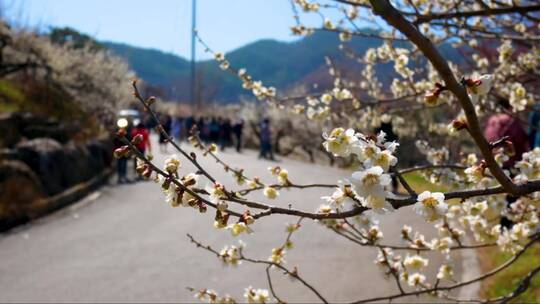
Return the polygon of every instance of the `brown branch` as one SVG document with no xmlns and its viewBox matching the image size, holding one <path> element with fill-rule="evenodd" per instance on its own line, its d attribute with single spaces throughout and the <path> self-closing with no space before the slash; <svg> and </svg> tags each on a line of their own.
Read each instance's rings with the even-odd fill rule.
<svg viewBox="0 0 540 304">
<path fill-rule="evenodd" d="M 366 241 L 366 242 L 361 241 L 343 233 L 339 229 L 332 227 L 328 227 L 337 234 L 360 246 L 367 247 L 388 248 L 394 250 L 413 251 L 417 252 L 424 251 L 434 251 L 430 248 L 423 248 L 407 246 L 400 246 L 384 244 L 371 243 Z M 487 244 L 469 245 L 460 245 L 449 247 L 449 251 L 475 249 L 498 246 L 494 243 L 485 243 Z"/>
<path fill-rule="evenodd" d="M 398 298 L 409 296 L 416 296 L 428 293 L 433 293 L 439 291 L 448 291 L 472 284 L 476 282 L 481 281 L 496 274 L 505 269 L 517 261 L 519 257 L 525 253 L 527 249 L 533 245 L 540 238 L 540 234 L 535 234 L 537 235 L 533 235 L 532 240 L 527 243 L 521 250 L 510 259 L 501 265 L 485 274 L 479 276 L 473 279 L 452 285 L 448 286 L 429 288 L 424 289 L 406 293 L 402 294 L 396 294 L 388 296 L 377 297 L 366 299 L 360 300 L 352 303 L 367 303 L 384 300 L 389 301 Z"/>
<path fill-rule="evenodd" d="M 275 299 L 279 302 L 277 303 L 287 303 L 280 299 L 280 298 L 276 293 L 273 286 L 271 277 L 270 272 L 271 267 L 272 269 L 272 265 L 268 265 L 265 269 L 268 283 L 270 291 Z"/>
<path fill-rule="evenodd" d="M 540 5 L 531 5 L 529 6 L 518 6 L 499 8 L 487 8 L 483 10 L 467 11 L 462 12 L 444 13 L 435 14 L 427 15 L 416 15 L 417 19 L 413 24 L 417 25 L 435 20 L 442 19 L 463 18 L 467 18 L 481 16 L 486 16 L 501 15 L 519 13 L 519 14 L 528 13 L 536 11 L 540 11 Z"/>
<path fill-rule="evenodd" d="M 207 200 L 199 195 L 194 191 L 184 185 L 180 182 L 173 176 L 163 171 L 157 167 L 140 152 L 131 142 L 124 137 L 118 137 L 120 141 L 122 141 L 125 145 L 129 147 L 130 149 L 136 156 L 138 158 L 144 162 L 149 166 L 158 174 L 169 180 L 173 183 L 192 196 L 215 209 L 217 209 L 217 205 Z M 242 214 L 232 211 L 228 210 L 227 212 L 231 215 L 238 217 L 242 217 Z"/>
<path fill-rule="evenodd" d="M 400 12 L 396 10 L 388 0 L 370 0 L 374 13 L 381 17 L 407 37 L 411 42 L 417 46 L 431 63 L 445 82 L 446 87 L 454 94 L 460 103 L 468 122 L 468 130 L 480 151 L 493 175 L 506 191 L 512 194 L 524 194 L 526 191 L 512 182 L 497 163 L 487 141 L 482 132 L 475 109 L 469 97 L 465 88 L 458 82 L 449 66 L 447 62 L 428 38 L 423 35 L 413 24 L 404 18 Z"/>
<path fill-rule="evenodd" d="M 275 263 L 270 261 L 253 259 L 245 256 L 241 250 L 239 259 L 243 261 L 249 262 L 255 264 L 262 264 L 266 265 L 270 267 L 275 267 L 281 270 L 286 274 L 296 279 L 302 283 L 305 287 L 309 289 L 324 303 L 328 303 L 328 301 L 310 284 L 306 281 L 299 275 L 297 271 L 291 271 L 287 268 L 281 264 Z M 215 255 L 219 258 L 220 254 L 215 250 L 208 245 L 204 245 L 196 240 L 194 237 L 187 233 L 187 236 L 193 244 L 194 243 L 197 247 L 207 250 Z"/>
<path fill-rule="evenodd" d="M 442 165 L 425 165 L 413 167 L 405 169 L 399 170 L 399 174 L 404 174 L 412 172 L 419 171 L 435 169 L 448 169 L 463 170 L 467 168 L 466 166 L 451 164 L 444 164 Z"/>
</svg>

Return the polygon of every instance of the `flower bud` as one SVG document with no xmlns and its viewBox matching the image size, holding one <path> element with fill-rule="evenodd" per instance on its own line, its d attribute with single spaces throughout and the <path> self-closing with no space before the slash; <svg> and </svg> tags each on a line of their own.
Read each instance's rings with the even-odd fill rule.
<svg viewBox="0 0 540 304">
<path fill-rule="evenodd" d="M 156 98 L 155 96 L 153 96 L 149 97 L 146 101 L 146 104 L 149 106 L 155 103 L 157 99 Z"/>
<path fill-rule="evenodd" d="M 140 175 L 142 175 L 145 170 L 147 169 L 148 165 L 143 163 L 143 164 L 138 165 L 136 168 L 136 172 Z"/>
<path fill-rule="evenodd" d="M 219 201 L 217 204 L 217 208 L 219 211 L 223 211 L 223 212 L 227 210 L 228 209 L 228 205 L 227 203 L 223 201 Z"/>
<path fill-rule="evenodd" d="M 430 106 L 434 106 L 437 105 L 439 95 L 432 91 L 430 91 L 425 94 L 424 98 L 426 105 Z"/>
<path fill-rule="evenodd" d="M 119 148 L 117 148 L 114 152 L 114 157 L 118 159 L 119 159 L 123 157 L 127 157 L 129 152 L 129 147 L 127 146 L 123 146 Z"/>
<path fill-rule="evenodd" d="M 148 179 L 151 175 L 153 171 L 151 167 L 149 166 L 148 165 L 142 174 L 142 176 Z"/>
<path fill-rule="evenodd" d="M 465 129 L 469 128 L 468 127 L 467 122 L 457 119 L 456 119 L 452 121 L 452 128 L 456 130 L 457 131 Z"/>
<path fill-rule="evenodd" d="M 144 139 L 143 135 L 142 134 L 138 134 L 131 140 L 132 144 L 137 145 L 141 143 Z"/>
<path fill-rule="evenodd" d="M 207 208 L 206 204 L 205 204 L 201 202 L 200 202 L 198 206 L 200 214 L 201 213 L 206 213 L 207 209 Z"/>
</svg>

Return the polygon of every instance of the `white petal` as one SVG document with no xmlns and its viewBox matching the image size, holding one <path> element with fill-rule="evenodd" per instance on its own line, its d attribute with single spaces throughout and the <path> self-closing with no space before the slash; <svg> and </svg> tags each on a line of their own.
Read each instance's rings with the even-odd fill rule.
<svg viewBox="0 0 540 304">
<path fill-rule="evenodd" d="M 430 197 L 431 196 L 431 192 L 429 191 L 425 191 L 421 193 L 418 197 L 418 201 L 420 202 Z"/>
</svg>

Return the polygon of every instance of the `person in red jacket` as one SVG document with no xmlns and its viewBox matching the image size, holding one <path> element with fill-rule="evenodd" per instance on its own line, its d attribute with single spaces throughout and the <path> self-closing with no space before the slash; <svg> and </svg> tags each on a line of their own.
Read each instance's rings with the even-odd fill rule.
<svg viewBox="0 0 540 304">
<path fill-rule="evenodd" d="M 131 134 L 133 139 L 137 141 L 135 145 L 140 152 L 144 155 L 146 155 L 147 150 L 150 154 L 151 152 L 150 133 L 148 129 L 145 127 L 143 123 L 138 123 L 132 130 Z M 137 160 L 135 157 L 135 161 L 134 168 L 138 167 L 137 166 Z M 139 175 L 136 179 L 140 180 L 142 179 Z M 137 135 L 140 139 L 138 140 L 136 139 Z"/>
<path fill-rule="evenodd" d="M 511 140 L 514 150 L 514 154 L 502 165 L 506 169 L 512 168 L 517 161 L 521 160 L 522 154 L 530 150 L 528 136 L 524 128 L 518 118 L 511 115 L 512 107 L 507 99 L 499 99 L 499 104 L 506 112 L 493 114 L 488 120 L 484 131 L 486 139 L 490 142 L 494 142 L 508 135 L 510 142 Z"/>
</svg>

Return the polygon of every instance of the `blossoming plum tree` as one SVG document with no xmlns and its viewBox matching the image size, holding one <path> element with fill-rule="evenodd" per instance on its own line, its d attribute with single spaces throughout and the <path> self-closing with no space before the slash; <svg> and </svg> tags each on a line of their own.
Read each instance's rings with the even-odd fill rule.
<svg viewBox="0 0 540 304">
<path fill-rule="evenodd" d="M 286 241 L 273 249 L 268 258 L 260 260 L 246 256 L 244 244 L 227 246 L 219 252 L 189 236 L 192 242 L 215 255 L 226 265 L 237 265 L 243 262 L 265 264 L 269 290 L 248 287 L 245 291 L 245 302 L 285 301 L 273 287 L 270 271 L 276 269 L 299 282 L 323 302 L 331 301 L 302 277 L 296 268 L 288 268 L 285 257 L 292 246 L 291 236 L 299 229 L 301 220 L 315 220 L 338 235 L 358 245 L 375 248 L 377 255 L 375 261 L 385 275 L 395 280 L 398 292 L 377 298 L 360 299 L 356 302 L 387 301 L 413 295 L 432 295 L 448 301 L 477 300 L 453 298 L 449 292 L 493 276 L 513 263 L 540 238 L 539 228 L 540 186 L 540 148 L 528 152 L 512 167 L 502 165 L 514 151 L 508 137 L 491 143 L 483 135 L 481 122 L 484 117 L 499 110 L 494 99 L 507 98 L 512 106 L 508 114 L 519 118 L 533 107 L 534 100 L 538 99 L 540 21 L 540 6 L 536 1 L 440 0 L 429 1 L 349 0 L 322 1 L 292 0 L 295 22 L 291 31 L 298 35 L 308 35 L 316 31 L 335 31 L 343 43 L 340 47 L 347 55 L 359 62 L 359 76 L 351 80 L 344 77 L 331 58 L 327 58 L 329 73 L 334 79 L 333 88 L 304 96 L 283 96 L 274 88 L 252 78 L 247 72 L 250 67 L 236 69 L 223 53 L 213 53 L 221 68 L 237 76 L 246 90 L 250 90 L 258 99 L 280 109 L 294 112 L 308 119 L 322 121 L 329 130 L 320 138 L 323 147 L 336 157 L 354 157 L 359 168 L 342 181 L 325 184 L 297 184 L 289 177 L 294 175 L 285 168 L 273 167 L 269 169 L 276 178 L 276 183 L 245 175 L 243 169 L 220 159 L 212 145 L 206 146 L 200 141 L 195 129 L 189 140 L 201 153 L 189 153 L 170 140 L 180 155 L 167 158 L 163 170 L 140 153 L 131 142 L 122 137 L 126 146 L 116 152 L 118 157 L 133 155 L 139 159 L 138 172 L 161 184 L 170 205 L 192 207 L 203 213 L 214 208 L 216 229 L 230 229 L 234 236 L 251 232 L 251 225 L 273 215 L 282 214 L 297 218 L 296 224 L 288 225 Z M 507 262 L 473 279 L 457 282 L 449 254 L 455 250 L 474 250 L 481 247 L 492 247 L 513 254 Z M 428 241 L 423 234 L 405 225 L 401 230 L 402 244 L 387 244 L 374 214 L 381 218 L 399 208 L 412 208 L 418 215 L 418 220 L 432 224 L 438 232 L 438 236 Z M 316 212 L 280 207 L 251 200 L 250 193 L 261 191 L 269 199 L 280 200 L 279 191 L 285 189 L 301 191 L 308 188 L 332 188 Z M 425 157 L 425 163 L 409 168 L 401 167 L 396 155 L 400 143 L 387 140 L 385 132 L 370 134 L 382 122 L 392 122 L 395 132 L 417 139 L 416 146 Z M 199 164 L 198 155 L 214 158 L 232 177 L 239 188 L 228 188 L 219 183 Z M 420 172 L 431 182 L 445 186 L 446 192 L 418 192 L 402 176 L 410 172 Z M 379 39 L 382 45 L 357 55 L 345 44 L 355 36 Z M 516 290 L 502 297 L 488 300 L 505 302 L 516 297 L 529 287 L 532 278 L 540 272 L 540 265 L 534 265 L 533 270 L 521 280 Z M 437 266 L 439 272 L 432 278 L 424 271 L 430 262 L 427 252 L 436 252 L 449 258 Z M 211 302 L 235 302 L 230 296 L 219 296 L 214 290 L 202 289 L 196 293 L 198 298 Z M 449 44 L 466 54 L 464 62 L 450 62 L 440 51 Z M 321 16 L 321 28 L 310 27 L 303 24 L 300 12 Z M 134 81 L 135 97 L 158 122 L 149 100 L 140 94 Z M 394 72 L 390 75 L 377 75 L 376 64 L 393 64 Z M 389 188 L 393 177 L 399 181 L 405 192 L 396 192 Z M 185 161 L 192 163 L 197 172 L 182 172 L 181 165 Z M 447 147 L 466 142 L 476 148 L 454 150 Z M 377 30 L 361 31 L 359 22 L 368 22 Z M 327 17 L 330 10 L 338 11 L 342 16 L 338 21 Z M 392 76 L 392 84 L 386 85 L 378 79 L 382 76 Z M 512 225 L 500 226 L 503 217 L 511 221 Z M 199 38 L 209 53 L 213 51 Z M 431 111 L 439 111 L 439 115 L 429 115 Z M 159 126 L 158 131 L 169 137 Z"/>
</svg>

